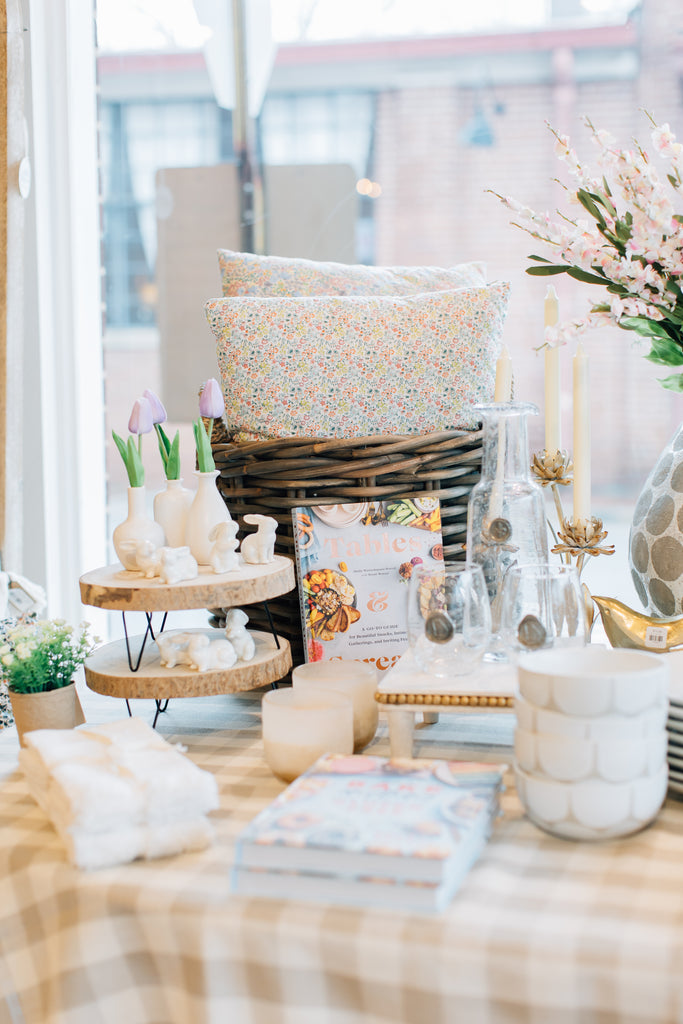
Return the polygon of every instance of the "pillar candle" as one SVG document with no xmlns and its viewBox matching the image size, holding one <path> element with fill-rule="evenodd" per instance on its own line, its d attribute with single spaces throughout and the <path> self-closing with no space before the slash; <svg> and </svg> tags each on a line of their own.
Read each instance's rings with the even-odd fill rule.
<svg viewBox="0 0 683 1024">
<path fill-rule="evenodd" d="M 573 518 L 575 522 L 581 519 L 589 519 L 591 514 L 591 436 L 589 392 L 589 361 L 579 341 L 573 361 L 573 452 L 574 476 Z"/>
<path fill-rule="evenodd" d="M 551 456 L 561 449 L 561 421 L 560 413 L 561 409 L 560 388 L 560 348 L 545 346 L 545 450 Z M 549 286 L 546 295 L 544 309 L 544 323 L 546 327 L 556 325 L 558 318 L 558 304 L 557 295 L 553 287 Z"/>
<path fill-rule="evenodd" d="M 332 660 L 308 663 L 295 667 L 292 673 L 292 682 L 295 690 L 303 692 L 314 690 L 325 692 L 334 691 L 344 693 L 351 699 L 353 706 L 354 730 L 354 751 L 358 752 L 370 743 L 375 735 L 378 722 L 378 709 L 375 697 L 377 682 L 376 668 L 361 661 L 349 660 Z"/>
<path fill-rule="evenodd" d="M 494 402 L 508 402 L 511 400 L 512 388 L 512 364 L 507 346 L 503 346 L 501 353 L 496 364 L 496 374 L 494 398 Z"/>
<path fill-rule="evenodd" d="M 286 782 L 291 782 L 310 767 L 321 755 L 328 752 L 346 754 L 353 753 L 353 706 L 350 697 L 338 692 L 306 692 L 289 687 L 265 692 L 262 701 L 262 734 L 265 758 L 273 773 Z"/>
</svg>

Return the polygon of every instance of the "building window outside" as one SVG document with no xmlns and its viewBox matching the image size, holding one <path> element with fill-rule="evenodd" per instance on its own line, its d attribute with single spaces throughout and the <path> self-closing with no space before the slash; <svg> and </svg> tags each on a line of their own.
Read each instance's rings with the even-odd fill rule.
<svg viewBox="0 0 683 1024">
<path fill-rule="evenodd" d="M 156 245 L 156 215 L 155 178 L 159 168 L 205 166 L 231 159 L 231 116 L 209 100 L 165 101 L 157 100 L 150 102 L 103 102 L 101 113 L 101 136 L 105 283 L 108 327 L 119 327 L 154 325 L 156 300 L 155 275 Z"/>
</svg>

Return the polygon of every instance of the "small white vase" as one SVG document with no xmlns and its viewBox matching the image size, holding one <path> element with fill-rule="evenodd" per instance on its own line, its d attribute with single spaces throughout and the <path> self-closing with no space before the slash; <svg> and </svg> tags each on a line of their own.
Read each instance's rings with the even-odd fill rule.
<svg viewBox="0 0 683 1024">
<path fill-rule="evenodd" d="M 219 523 L 232 521 L 226 505 L 214 482 L 219 474 L 217 470 L 207 472 L 194 471 L 198 481 L 198 487 L 188 513 L 186 528 L 185 542 L 199 565 L 210 565 L 210 556 L 213 542 L 209 540 L 209 535 L 214 526 Z"/>
<path fill-rule="evenodd" d="M 138 569 L 135 554 L 135 542 L 148 539 L 155 547 L 163 546 L 165 541 L 164 529 L 146 513 L 146 489 L 144 485 L 137 487 L 128 487 L 128 517 L 113 530 L 113 543 L 116 554 L 124 568 L 131 570 Z"/>
<path fill-rule="evenodd" d="M 153 501 L 154 518 L 164 531 L 167 545 L 174 548 L 185 545 L 186 526 L 189 509 L 194 497 L 194 492 L 184 487 L 181 479 L 168 479 L 166 483 L 166 489 L 156 494 Z"/>
</svg>

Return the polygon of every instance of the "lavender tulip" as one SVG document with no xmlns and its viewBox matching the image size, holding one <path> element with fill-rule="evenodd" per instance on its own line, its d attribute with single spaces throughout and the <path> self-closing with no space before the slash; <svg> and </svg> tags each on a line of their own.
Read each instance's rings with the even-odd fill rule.
<svg viewBox="0 0 683 1024">
<path fill-rule="evenodd" d="M 148 399 L 143 397 L 139 399 L 134 403 L 128 425 L 128 429 L 131 434 L 141 435 L 149 432 L 153 429 L 154 423 L 152 407 Z"/>
<path fill-rule="evenodd" d="M 160 399 L 154 392 L 146 388 L 143 392 L 143 396 L 149 403 L 151 407 L 154 425 L 162 423 L 167 420 L 167 414 L 164 406 Z"/>
<path fill-rule="evenodd" d="M 214 378 L 207 379 L 207 381 L 200 395 L 199 406 L 200 415 L 205 418 L 217 419 L 221 417 L 225 409 L 224 400 L 219 384 Z"/>
</svg>

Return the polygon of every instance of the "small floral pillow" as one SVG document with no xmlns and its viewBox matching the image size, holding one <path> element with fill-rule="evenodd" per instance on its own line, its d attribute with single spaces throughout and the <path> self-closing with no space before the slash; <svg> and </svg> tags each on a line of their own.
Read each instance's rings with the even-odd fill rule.
<svg viewBox="0 0 683 1024">
<path fill-rule="evenodd" d="M 486 286 L 405 296 L 338 296 L 271 298 L 244 297 L 209 300 L 204 309 L 217 342 L 217 354 L 226 405 L 226 421 L 230 432 L 260 436 L 355 437 L 381 433 L 411 434 L 455 427 L 472 428 L 477 420 L 470 406 L 493 398 L 496 364 L 509 297 L 509 284 L 497 283 Z"/>
<path fill-rule="evenodd" d="M 220 249 L 218 254 L 223 296 L 251 295 L 264 297 L 277 296 L 345 295 L 401 295 L 487 284 L 485 264 L 478 262 L 461 264 L 449 268 L 427 267 L 380 267 L 312 261 L 300 258 L 287 258 L 275 256 L 262 256 Z"/>
</svg>

